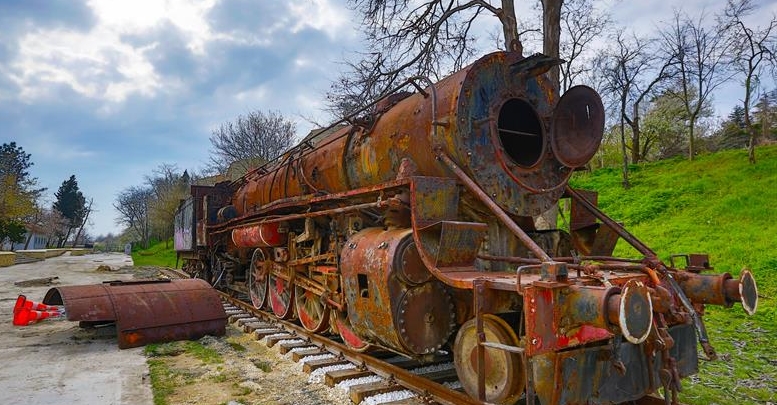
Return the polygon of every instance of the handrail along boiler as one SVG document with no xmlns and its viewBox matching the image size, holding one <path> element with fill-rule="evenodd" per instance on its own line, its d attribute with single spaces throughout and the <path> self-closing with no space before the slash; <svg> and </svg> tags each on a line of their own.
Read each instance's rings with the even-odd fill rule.
<svg viewBox="0 0 777 405">
<path fill-rule="evenodd" d="M 573 87 L 560 98 L 544 73 L 559 60 L 541 55 L 525 57 L 518 53 L 496 52 L 434 84 L 420 77 L 409 81 L 417 92 L 397 91 L 361 112 L 310 136 L 282 156 L 232 182 L 192 187 L 192 197 L 181 205 L 176 220 L 175 245 L 187 271 L 225 289 L 248 295 L 255 307 L 264 307 L 282 319 L 297 319 L 308 331 L 337 333 L 355 351 L 377 346 L 424 361 L 441 349 L 452 351 L 459 380 L 470 396 L 490 403 L 511 404 L 524 398 L 544 404 L 617 403 L 636 400 L 661 389 L 675 402 L 681 379 L 698 371 L 697 343 L 714 358 L 701 315 L 705 304 L 729 306 L 739 301 L 750 314 L 757 308 L 757 289 L 752 275 L 745 270 L 740 277 L 700 274 L 709 267 L 705 255 L 685 255 L 686 268 L 663 263 L 652 250 L 596 208 L 596 194 L 568 187 L 569 176 L 595 156 L 603 133 L 604 113 L 599 94 L 585 86 Z M 536 228 L 536 217 L 557 205 L 562 197 L 571 200 L 570 230 Z M 611 256 L 619 237 L 634 246 L 644 257 L 630 260 Z"/>
</svg>

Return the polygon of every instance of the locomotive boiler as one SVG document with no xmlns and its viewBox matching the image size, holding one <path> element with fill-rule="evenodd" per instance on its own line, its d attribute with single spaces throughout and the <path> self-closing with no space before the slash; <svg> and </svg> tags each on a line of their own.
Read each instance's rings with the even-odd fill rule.
<svg viewBox="0 0 777 405">
<path fill-rule="evenodd" d="M 705 304 L 730 306 L 739 301 L 749 314 L 757 308 L 757 289 L 752 275 L 745 270 L 737 280 L 728 274 L 702 274 L 710 268 L 705 255 L 674 256 L 668 265 L 656 253 L 596 207 L 596 193 L 572 189 L 567 183 L 574 170 L 584 167 L 597 151 L 603 134 L 604 110 L 599 95 L 590 88 L 578 85 L 559 97 L 544 72 L 560 61 L 543 55 L 496 52 L 436 83 L 416 77 L 393 93 L 360 112 L 312 134 L 278 158 L 229 183 L 192 187 L 192 197 L 182 204 L 176 217 L 176 246 L 188 272 L 226 290 L 249 297 L 254 306 L 266 309 L 281 319 L 295 319 L 309 331 L 336 334 L 354 351 L 378 347 L 424 361 L 443 349 L 453 354 L 458 377 L 468 394 L 488 403 L 512 404 L 522 400 L 546 404 L 610 404 L 637 400 L 660 389 L 675 402 L 682 378 L 698 372 L 697 344 L 714 359 L 702 318 Z M 572 217 L 567 230 L 537 225 L 539 215 L 558 207 L 560 199 L 568 199 Z M 623 240 L 640 253 L 638 258 L 613 257 L 616 241 Z"/>
</svg>

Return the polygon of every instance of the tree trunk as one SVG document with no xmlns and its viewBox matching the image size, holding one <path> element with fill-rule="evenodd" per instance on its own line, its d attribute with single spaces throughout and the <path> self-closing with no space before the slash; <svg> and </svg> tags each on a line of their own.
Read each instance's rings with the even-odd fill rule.
<svg viewBox="0 0 777 405">
<path fill-rule="evenodd" d="M 63 239 L 59 242 L 57 247 L 59 248 L 63 248 L 65 245 L 72 231 L 72 226 L 68 226 L 68 228 L 66 234 L 65 234 Z"/>
<path fill-rule="evenodd" d="M 630 188 L 628 166 L 628 155 L 626 146 L 625 135 L 625 125 L 622 117 L 620 123 L 621 142 L 622 156 L 623 160 L 622 171 L 623 178 L 622 182 L 622 186 L 626 189 Z"/>
<path fill-rule="evenodd" d="M 74 239 L 72 247 L 75 248 L 79 238 L 87 222 L 89 215 L 91 211 L 91 207 L 94 199 L 90 199 L 89 204 L 90 205 L 86 208 L 84 217 L 82 222 Z"/>
<path fill-rule="evenodd" d="M 751 164 L 755 164 L 755 158 L 754 149 L 756 136 L 756 132 L 752 126 L 750 116 L 750 101 L 751 93 L 750 88 L 751 82 L 750 75 L 748 75 L 745 82 L 744 116 L 745 126 L 749 135 L 748 150 L 748 159 Z"/>
<path fill-rule="evenodd" d="M 695 118 L 691 118 L 689 124 L 689 160 L 694 160 L 695 150 L 695 140 L 694 136 L 695 122 Z"/>
<path fill-rule="evenodd" d="M 560 29 L 561 6 L 564 0 L 542 0 L 543 8 L 543 51 L 546 55 L 557 58 L 559 57 Z M 556 91 L 559 91 L 559 66 L 553 66 L 549 72 L 549 76 Z"/>
<path fill-rule="evenodd" d="M 522 51 L 519 40 L 518 35 L 517 21 L 515 13 L 514 0 L 502 0 L 501 14 L 498 16 L 502 25 L 505 44 L 505 49 L 509 51 Z"/>
<path fill-rule="evenodd" d="M 632 154 L 631 152 L 632 163 L 636 164 L 640 162 L 642 156 L 641 155 L 640 143 L 641 141 L 640 137 L 641 133 L 639 124 L 638 105 L 636 102 L 633 107 L 633 119 L 630 125 L 632 132 Z"/>
</svg>

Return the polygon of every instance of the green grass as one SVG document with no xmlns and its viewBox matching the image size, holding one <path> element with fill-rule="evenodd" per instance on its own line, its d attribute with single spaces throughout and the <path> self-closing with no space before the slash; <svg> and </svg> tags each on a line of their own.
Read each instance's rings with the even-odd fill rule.
<svg viewBox="0 0 777 405">
<path fill-rule="evenodd" d="M 173 377 L 172 379 L 173 372 L 163 360 L 155 359 L 149 359 L 148 362 L 154 405 L 167 405 L 168 401 L 167 398 L 174 393 L 176 385 Z"/>
<path fill-rule="evenodd" d="M 132 252 L 133 261 L 135 266 L 157 266 L 175 268 L 176 264 L 176 253 L 174 249 L 172 241 L 168 241 L 167 244 L 163 241 L 152 245 L 147 249 L 137 250 Z"/>
<path fill-rule="evenodd" d="M 168 405 L 169 397 L 175 393 L 176 388 L 194 383 L 196 376 L 183 370 L 178 370 L 171 368 L 165 359 L 171 357 L 182 355 L 187 355 L 199 360 L 204 364 L 218 364 L 223 363 L 223 357 L 215 349 L 205 346 L 197 341 L 177 341 L 173 342 L 147 345 L 144 349 L 144 353 L 149 357 L 148 361 L 154 405 Z"/>
<path fill-rule="evenodd" d="M 576 175 L 572 181 L 573 187 L 599 191 L 599 205 L 605 213 L 625 225 L 628 230 L 653 249 L 663 260 L 668 261 L 671 254 L 694 253 L 708 253 L 715 273 L 728 272 L 735 276 L 745 267 L 752 270 L 758 282 L 760 299 L 758 313 L 748 318 L 738 304 L 732 309 L 708 306 L 705 318 L 712 343 L 723 359 L 716 362 L 702 361 L 699 378 L 685 381 L 681 401 L 691 404 L 741 404 L 777 402 L 777 356 L 773 353 L 777 344 L 777 251 L 774 244 L 777 239 L 777 145 L 757 148 L 757 164 L 748 164 L 746 151 L 728 151 L 701 156 L 693 161 L 678 159 L 631 166 L 631 188 L 625 191 L 621 186 L 621 170 L 609 168 Z M 617 255 L 640 257 L 634 249 L 621 240 L 615 250 Z"/>
<path fill-rule="evenodd" d="M 145 347 L 144 352 L 149 357 L 173 357 L 183 354 L 187 354 L 197 359 L 206 364 L 218 364 L 223 362 L 223 358 L 215 349 L 205 346 L 197 341 L 175 341 L 171 342 L 158 344 L 150 344 Z"/>
</svg>

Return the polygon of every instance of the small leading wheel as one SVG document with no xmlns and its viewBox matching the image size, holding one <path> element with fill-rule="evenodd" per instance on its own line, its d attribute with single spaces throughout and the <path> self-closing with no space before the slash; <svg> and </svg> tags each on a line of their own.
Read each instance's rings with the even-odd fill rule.
<svg viewBox="0 0 777 405">
<path fill-rule="evenodd" d="M 305 329 L 314 333 L 319 333 L 329 328 L 329 323 L 330 311 L 329 307 L 323 304 L 320 296 L 295 284 L 295 302 L 298 318 Z"/>
<path fill-rule="evenodd" d="M 281 319 L 291 319 L 294 313 L 293 308 L 293 288 L 286 274 L 280 275 L 274 272 L 270 272 L 268 279 L 269 281 L 269 296 L 270 306 L 274 314 Z"/>
<path fill-rule="evenodd" d="M 484 351 L 485 373 L 485 401 L 494 404 L 514 404 L 524 392 L 525 380 L 523 365 L 520 355 L 500 349 L 486 347 Z M 478 344 L 476 322 L 474 318 L 464 323 L 457 335 L 454 345 L 454 362 L 458 377 L 464 389 L 471 397 L 478 398 L 477 348 Z M 510 326 L 503 320 L 495 315 L 485 314 L 483 318 L 483 331 L 485 335 L 485 341 L 512 346 L 519 346 L 519 340 Z"/>
<path fill-rule="evenodd" d="M 249 296 L 255 308 L 260 309 L 266 305 L 268 292 L 268 279 L 269 267 L 265 265 L 266 258 L 262 250 L 258 248 L 253 252 L 248 275 Z"/>
<path fill-rule="evenodd" d="M 341 337 L 346 345 L 353 350 L 360 352 L 364 352 L 370 348 L 370 345 L 354 332 L 346 313 L 338 313 L 336 317 L 336 328 Z"/>
</svg>

